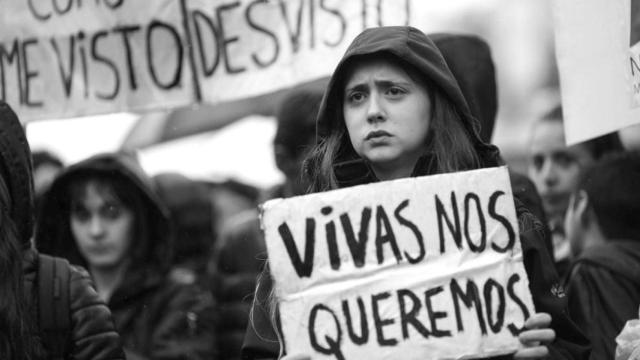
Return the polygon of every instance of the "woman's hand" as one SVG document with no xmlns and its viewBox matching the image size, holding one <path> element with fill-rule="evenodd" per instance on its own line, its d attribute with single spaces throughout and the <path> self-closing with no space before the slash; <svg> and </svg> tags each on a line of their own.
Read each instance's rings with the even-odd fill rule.
<svg viewBox="0 0 640 360">
<path fill-rule="evenodd" d="M 549 352 L 545 343 L 551 343 L 555 338 L 555 331 L 549 328 L 551 321 L 551 316 L 547 313 L 536 313 L 527 320 L 524 325 L 525 330 L 519 334 L 519 340 L 525 346 L 514 354 L 514 359 L 539 359 L 547 356 Z"/>
</svg>

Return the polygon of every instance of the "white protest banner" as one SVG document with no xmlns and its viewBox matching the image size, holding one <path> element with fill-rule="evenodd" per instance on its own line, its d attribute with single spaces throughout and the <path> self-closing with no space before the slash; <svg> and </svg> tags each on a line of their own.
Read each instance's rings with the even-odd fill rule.
<svg viewBox="0 0 640 360">
<path fill-rule="evenodd" d="M 287 199 L 272 200 L 263 205 L 261 219 L 265 235 L 286 350 L 290 354 L 308 354 L 315 359 L 449 359 L 485 357 L 515 352 L 520 346 L 516 335 L 534 308 L 523 263 L 514 203 L 506 167 L 495 168 L 377 183 Z"/>
<path fill-rule="evenodd" d="M 178 107 L 203 101 L 213 103 L 267 93 L 330 74 L 349 43 L 363 29 L 374 26 L 411 24 L 425 31 L 442 31 L 449 15 L 439 1 L 403 0 L 161 0 L 145 1 L 123 0 L 0 0 L 0 99 L 7 101 L 20 115 L 22 121 L 127 111 L 137 112 L 154 109 Z M 448 5 L 465 2 L 469 0 L 449 0 Z"/>
<path fill-rule="evenodd" d="M 190 103 L 194 97 L 193 75 L 189 63 L 188 33 L 184 28 L 181 1 L 169 0 L 139 1 L 125 0 L 67 1 L 47 0 L 2 0 L 0 15 L 0 85 L 0 98 L 12 105 L 23 121 L 35 119 L 70 117 L 74 116 L 178 106 Z"/>
<path fill-rule="evenodd" d="M 560 78 L 567 144 L 573 144 L 615 131 L 631 125 L 640 123 L 640 42 L 640 0 L 564 0 L 552 2 L 555 21 L 556 49 Z"/>
</svg>

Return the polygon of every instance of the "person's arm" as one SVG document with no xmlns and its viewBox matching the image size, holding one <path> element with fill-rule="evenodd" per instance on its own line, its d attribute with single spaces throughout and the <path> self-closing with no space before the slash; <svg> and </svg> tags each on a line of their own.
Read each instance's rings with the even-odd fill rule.
<svg viewBox="0 0 640 360">
<path fill-rule="evenodd" d="M 555 359 L 580 360 L 589 359 L 591 348 L 588 340 L 568 315 L 567 298 L 561 282 L 556 272 L 551 255 L 546 248 L 544 236 L 548 236 L 549 232 L 544 229 L 545 225 L 540 222 L 517 201 L 516 201 L 524 265 L 528 275 L 530 288 L 536 312 L 549 314 L 552 318 L 549 327 L 555 331 L 556 336 L 554 340 L 547 345 L 550 358 Z"/>
<path fill-rule="evenodd" d="M 72 266 L 70 270 L 70 282 L 69 287 L 71 323 L 71 333 L 72 341 L 71 358 L 81 360 L 107 360 L 125 359 L 119 335 L 116 331 L 110 310 L 97 294 L 89 274 L 83 269 Z"/>
</svg>

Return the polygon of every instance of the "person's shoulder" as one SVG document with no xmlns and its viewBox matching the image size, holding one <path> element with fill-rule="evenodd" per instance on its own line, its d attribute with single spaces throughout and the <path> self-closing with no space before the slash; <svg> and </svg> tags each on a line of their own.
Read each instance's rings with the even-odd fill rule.
<svg viewBox="0 0 640 360">
<path fill-rule="evenodd" d="M 93 308 L 87 311 L 93 311 L 96 309 L 100 309 L 100 311 L 108 311 L 106 304 L 99 297 L 92 279 L 88 271 L 82 267 L 69 264 L 69 293 L 71 310 L 74 312 L 80 311 L 84 309 Z"/>
<path fill-rule="evenodd" d="M 74 343 L 74 354 L 80 359 L 124 359 L 124 354 L 121 347 L 120 337 L 115 327 L 111 312 L 105 302 L 101 300 L 95 288 L 90 275 L 87 270 L 82 267 L 69 264 L 69 294 L 72 328 Z"/>
</svg>

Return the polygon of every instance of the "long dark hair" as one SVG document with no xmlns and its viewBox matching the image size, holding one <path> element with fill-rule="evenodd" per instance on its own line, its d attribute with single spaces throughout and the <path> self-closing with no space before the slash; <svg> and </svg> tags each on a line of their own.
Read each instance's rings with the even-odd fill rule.
<svg viewBox="0 0 640 360">
<path fill-rule="evenodd" d="M 430 158 L 430 166 L 417 170 L 417 175 L 428 175 L 480 168 L 480 160 L 472 141 L 472 136 L 463 124 L 462 116 L 452 103 L 436 85 L 432 85 L 414 66 L 393 55 L 385 53 L 380 53 L 366 59 L 383 59 L 404 70 L 415 81 L 421 86 L 427 89 L 432 103 L 432 111 L 428 134 L 425 140 L 424 155 Z M 315 192 L 331 190 L 339 187 L 335 171 L 335 165 L 342 161 L 359 158 L 351 144 L 344 120 L 342 112 L 344 83 L 360 61 L 351 61 L 347 66 L 344 72 L 343 83 L 339 84 L 339 109 L 326 113 L 335 115 L 338 119 L 319 119 L 319 121 L 331 121 L 332 125 L 331 131 L 328 135 L 321 139 L 305 160 L 305 172 L 310 183 L 310 192 Z"/>
<path fill-rule="evenodd" d="M 14 222 L 9 215 L 5 206 L 0 206 L 0 330 L 0 358 L 7 359 L 30 360 L 35 358 L 36 348 L 33 336 L 34 332 L 34 320 L 29 312 L 28 301 L 25 293 L 22 261 L 23 263 L 23 251 L 22 246 L 18 238 Z"/>
</svg>

